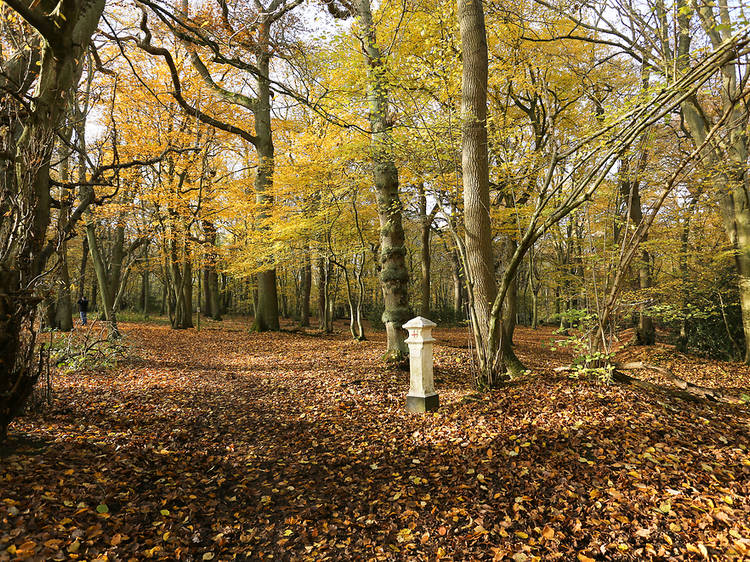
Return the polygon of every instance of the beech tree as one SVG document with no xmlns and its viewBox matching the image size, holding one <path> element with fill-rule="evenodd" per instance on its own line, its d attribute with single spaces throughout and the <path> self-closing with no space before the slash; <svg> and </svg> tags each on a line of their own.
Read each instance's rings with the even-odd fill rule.
<svg viewBox="0 0 750 562">
<path fill-rule="evenodd" d="M 1 9 L 4 17 L 19 17 L 37 34 L 10 56 L 0 82 L 0 95 L 3 100 L 3 118 L 8 120 L 8 132 L 4 134 L 1 159 L 5 162 L 0 182 L 0 442 L 5 436 L 8 423 L 20 411 L 36 380 L 35 321 L 38 298 L 36 291 L 44 274 L 47 260 L 58 244 L 45 240 L 50 218 L 50 163 L 57 133 L 69 103 L 69 95 L 77 83 L 83 66 L 86 52 L 104 9 L 104 0 L 61 0 L 57 2 L 27 2 L 23 0 L 8 0 Z"/>
</svg>

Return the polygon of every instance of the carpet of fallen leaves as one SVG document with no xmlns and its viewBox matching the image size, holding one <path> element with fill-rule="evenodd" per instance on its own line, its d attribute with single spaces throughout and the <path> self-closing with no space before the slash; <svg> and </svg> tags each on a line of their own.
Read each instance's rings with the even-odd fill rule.
<svg viewBox="0 0 750 562">
<path fill-rule="evenodd" d="M 342 333 L 324 337 L 315 333 L 250 334 L 244 322 L 232 321 L 180 332 L 155 324 L 123 324 L 132 356 L 112 370 L 56 376 L 53 405 L 11 425 L 11 442 L 0 457 L 0 560 L 244 560 L 477 559 L 548 560 L 739 559 L 750 557 L 750 416 L 748 406 L 688 402 L 663 393 L 575 378 L 551 370 L 571 359 L 543 344 L 554 337 L 551 329 L 518 329 L 516 350 L 532 371 L 528 378 L 487 394 L 474 394 L 467 332 L 460 329 L 436 331 L 436 376 L 441 405 L 438 412 L 416 416 L 403 410 L 409 373 L 381 365 L 382 338 L 356 344 Z M 665 364 L 693 382 L 748 392 L 750 370 L 744 366 L 681 356 L 665 345 L 651 349 L 629 348 L 623 353 Z"/>
</svg>

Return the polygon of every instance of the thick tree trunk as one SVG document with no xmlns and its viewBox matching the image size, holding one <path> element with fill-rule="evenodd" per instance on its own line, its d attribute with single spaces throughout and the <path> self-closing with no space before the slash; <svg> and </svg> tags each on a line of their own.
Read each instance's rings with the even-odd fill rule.
<svg viewBox="0 0 750 562">
<path fill-rule="evenodd" d="M 736 201 L 740 198 L 735 196 L 735 225 L 736 233 L 735 246 L 737 250 L 735 256 L 739 280 L 739 295 L 742 314 L 742 320 L 745 339 L 744 362 L 750 364 L 750 209 L 747 198 L 742 201 Z M 750 193 L 750 189 L 745 191 L 745 197 Z"/>
<path fill-rule="evenodd" d="M 384 300 L 384 311 L 382 317 L 387 332 L 387 347 L 384 357 L 388 360 L 398 360 L 406 356 L 405 332 L 401 327 L 411 316 L 408 300 L 408 273 L 405 260 L 406 253 L 404 232 L 402 222 L 402 206 L 399 196 L 399 179 L 392 152 L 388 108 L 388 89 L 384 74 L 384 60 L 377 45 L 375 29 L 369 0 L 357 0 L 356 7 L 362 29 L 364 50 L 367 61 L 368 75 L 367 93 L 370 123 L 374 181 L 377 194 L 377 205 L 380 224 L 380 256 L 381 270 L 380 277 Z"/>
</svg>

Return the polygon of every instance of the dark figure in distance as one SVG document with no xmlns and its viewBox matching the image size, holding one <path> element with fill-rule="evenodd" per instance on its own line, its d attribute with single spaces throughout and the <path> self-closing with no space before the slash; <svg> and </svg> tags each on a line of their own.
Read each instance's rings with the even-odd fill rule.
<svg viewBox="0 0 750 562">
<path fill-rule="evenodd" d="M 77 302 L 79 309 L 80 316 L 82 325 L 86 326 L 87 322 L 87 315 L 89 304 L 89 302 L 86 296 L 82 296 Z"/>
</svg>

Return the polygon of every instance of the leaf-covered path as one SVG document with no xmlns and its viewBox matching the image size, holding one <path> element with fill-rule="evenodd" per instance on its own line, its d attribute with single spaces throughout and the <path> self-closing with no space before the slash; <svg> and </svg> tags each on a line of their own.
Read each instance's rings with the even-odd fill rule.
<svg viewBox="0 0 750 562">
<path fill-rule="evenodd" d="M 173 331 L 161 325 L 123 325 L 135 356 L 111 371 L 62 376 L 55 381 L 55 403 L 45 412 L 27 416 L 10 428 L 15 447 L 0 458 L 0 559 L 206 560 L 511 559 L 609 560 L 739 558 L 750 554 L 750 417 L 747 407 L 693 403 L 628 387 L 572 379 L 549 370 L 569 359 L 539 345 L 551 332 L 519 329 L 517 351 L 535 373 L 527 380 L 483 396 L 471 394 L 467 335 L 459 330 L 437 332 L 436 373 L 442 408 L 435 414 L 410 415 L 403 410 L 408 373 L 385 370 L 378 361 L 383 342 L 354 343 L 341 336 L 290 333 L 249 335 L 240 323 L 218 329 Z M 717 384 L 747 388 L 748 369 L 734 365 L 709 363 L 728 376 Z M 702 362 L 682 362 L 682 377 Z M 704 369 L 695 376 L 700 383 L 712 382 Z"/>
</svg>

